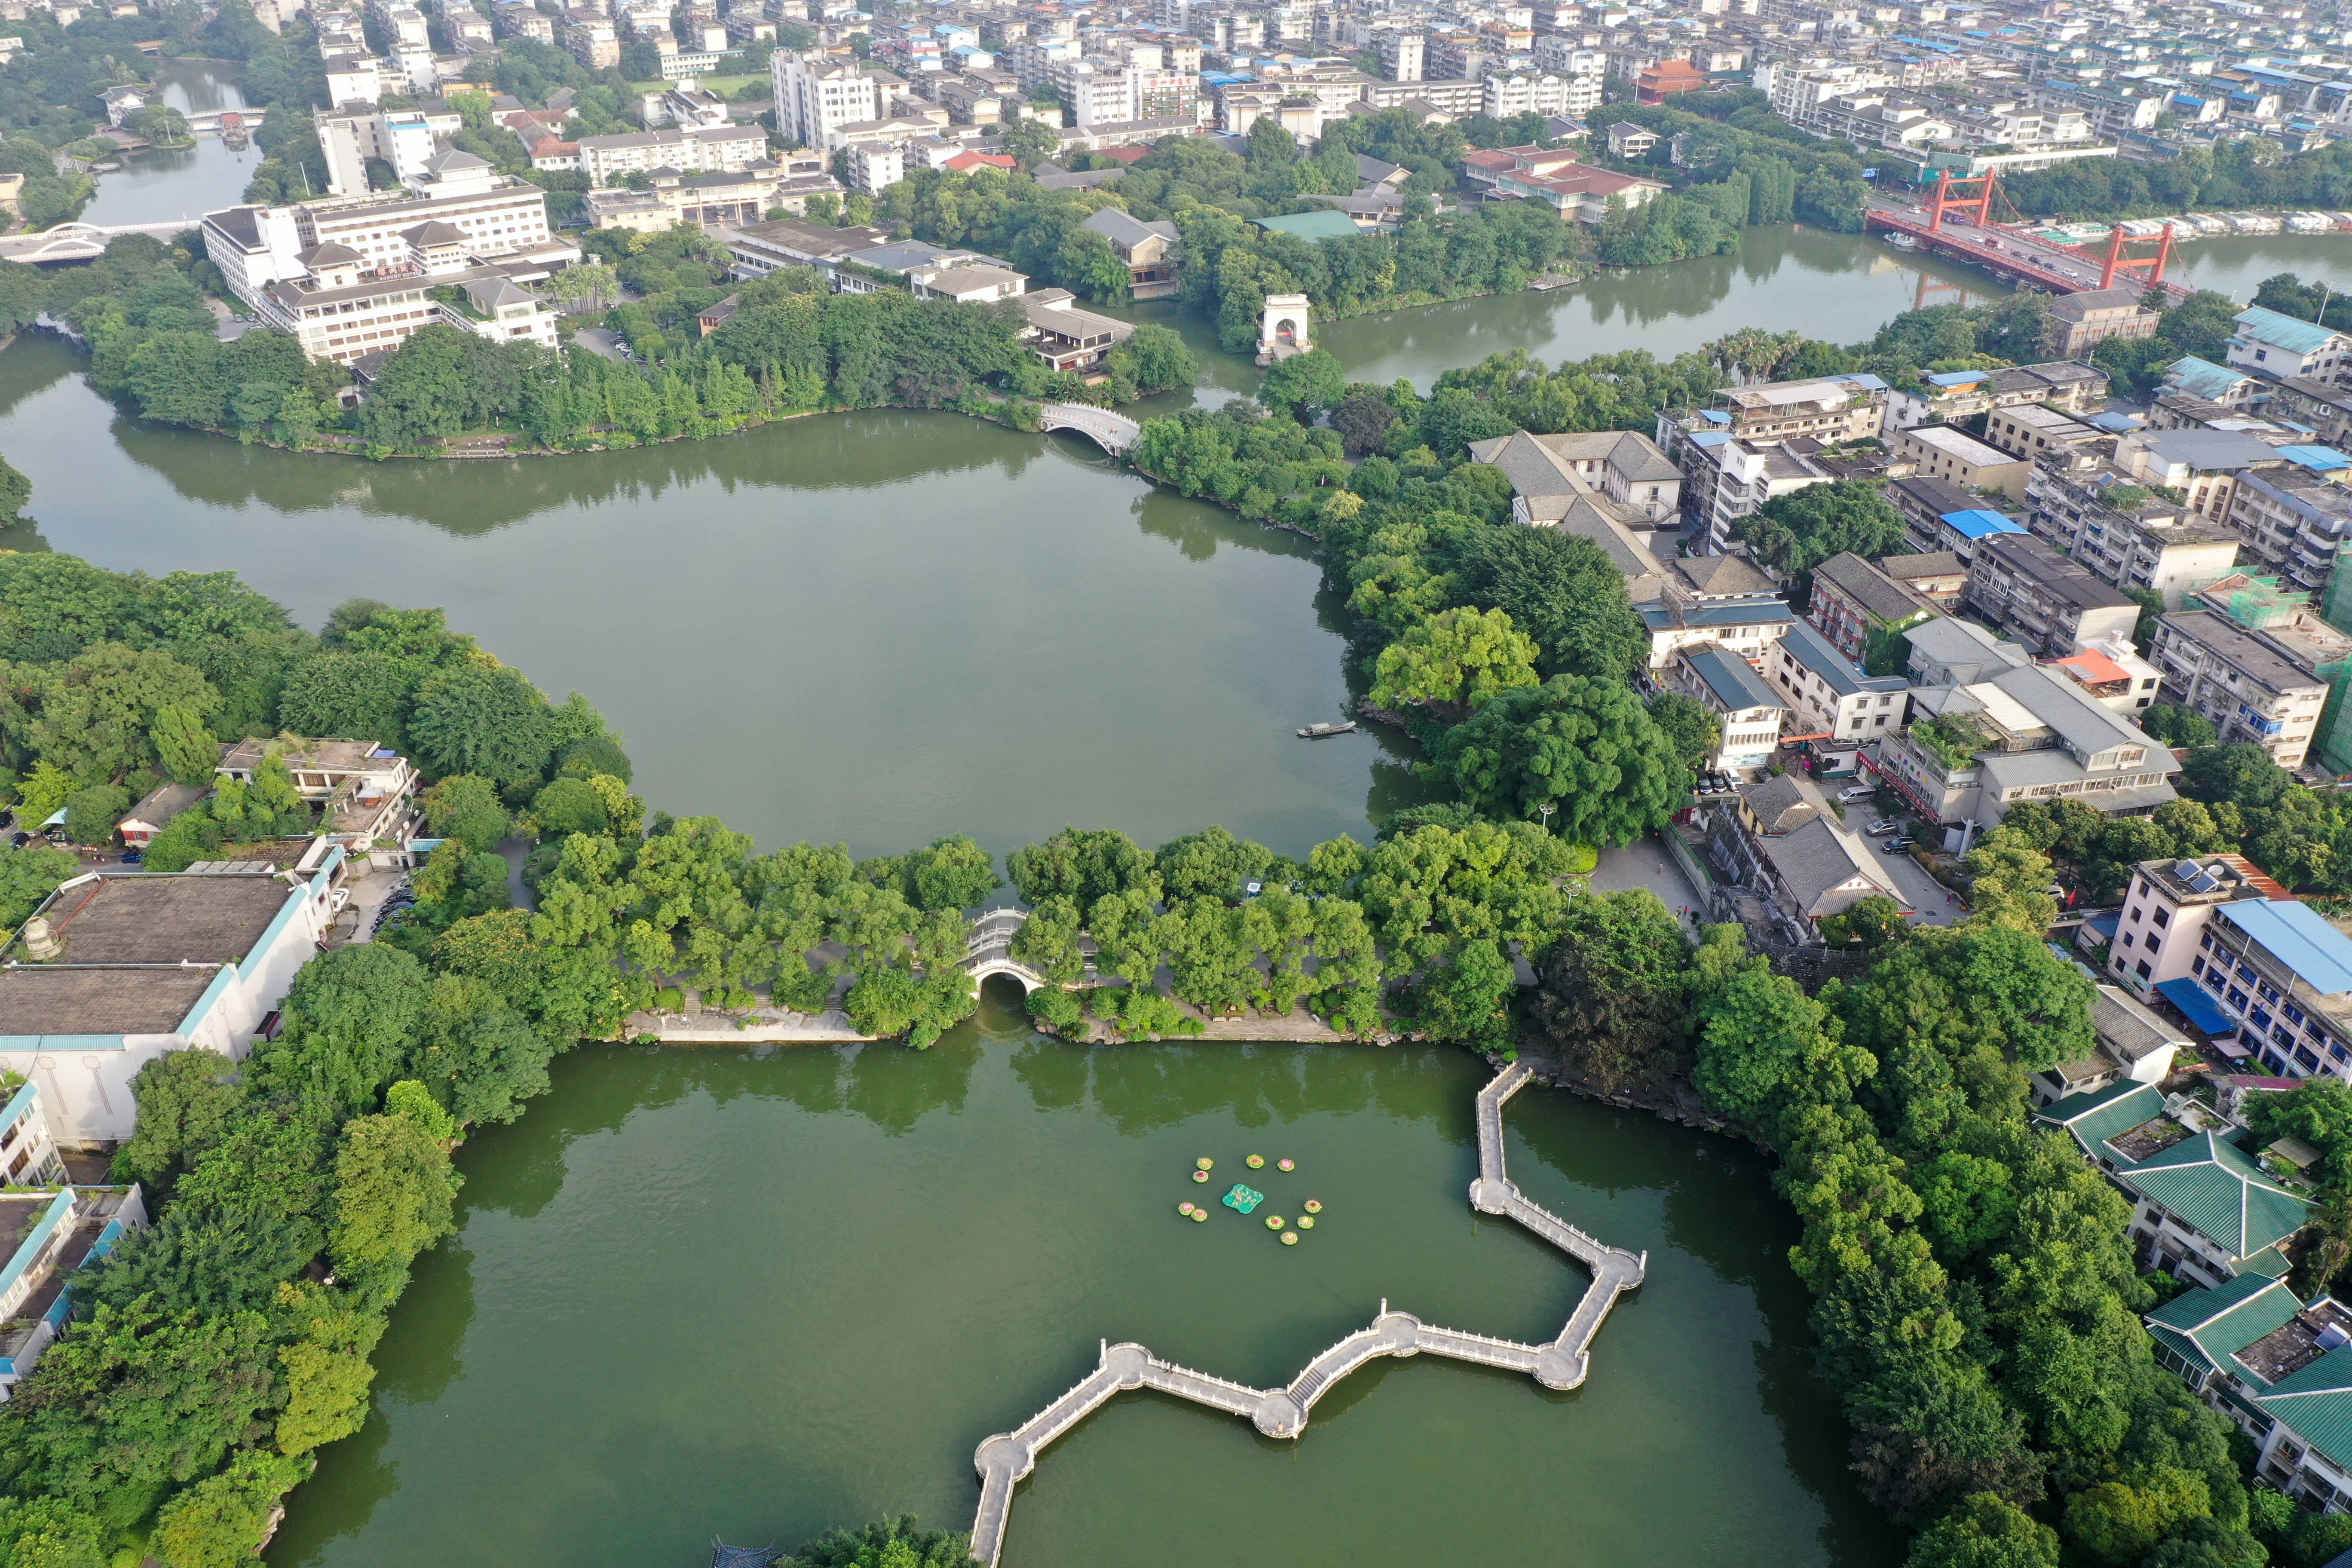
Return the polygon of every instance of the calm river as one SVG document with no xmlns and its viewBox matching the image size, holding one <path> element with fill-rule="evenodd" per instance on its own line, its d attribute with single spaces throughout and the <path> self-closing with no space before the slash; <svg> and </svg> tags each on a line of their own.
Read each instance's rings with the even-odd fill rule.
<svg viewBox="0 0 2352 1568">
<path fill-rule="evenodd" d="M 791 1544 L 827 1527 L 905 1510 L 954 1529 L 970 1522 L 972 1449 L 1072 1384 L 1107 1335 L 1247 1382 L 1278 1381 L 1387 1300 L 1437 1322 L 1527 1339 L 1554 1332 L 1583 1281 L 1571 1266 L 1517 1230 L 1468 1214 L 1475 1059 L 1420 1048 L 1180 1046 L 1087 1051 L 1035 1037 L 994 989 L 977 1017 L 930 1050 L 580 1050 L 525 1120 L 467 1144 L 462 1234 L 424 1261 L 380 1353 L 382 1397 L 363 1435 L 327 1450 L 269 1555 L 277 1568 L 691 1568 L 711 1538 Z M 963 829 L 1000 852 L 1070 823 L 1123 827 L 1149 845 L 1214 820 L 1296 853 L 1417 798 L 1407 763 L 1370 736 L 1308 745 L 1291 731 L 1344 708 L 1343 642 L 1303 542 L 1150 489 L 1073 437 L 1033 438 L 950 416 L 880 413 L 804 420 L 720 441 L 539 461 L 379 465 L 261 450 L 125 420 L 89 391 L 62 343 L 31 333 L 0 354 L 0 449 L 34 480 L 33 517 L 0 543 L 70 551 L 121 570 L 236 569 L 312 625 L 350 595 L 434 605 L 556 694 L 586 692 L 627 736 L 642 793 L 673 813 L 716 813 L 770 845 L 807 837 L 876 854 Z M 1807 1367 L 1804 1298 L 1784 1262 L 1796 1228 L 1759 1160 L 1733 1144 L 1558 1096 L 1527 1095 L 1512 1110 L 1514 1174 L 1538 1200 L 1612 1242 L 1650 1252 L 1651 1280 L 1605 1327 L 1589 1384 L 1573 1395 L 1433 1360 L 1382 1363 L 1343 1384 L 1295 1446 L 1149 1395 L 1116 1402 L 1047 1455 L 1013 1510 L 1007 1568 L 1558 1563 L 1877 1566 L 1896 1548 L 1846 1476 L 1844 1425 Z M 1748 324 L 1852 342 L 1901 309 L 1986 288 L 1857 238 L 1788 230 L 1753 236 L 1747 254 L 1535 294 L 1332 324 L 1318 334 L 1360 378 L 1416 380 L 1505 347 L 1555 360 L 1636 346 L 1671 354 Z M 1296 1249 L 1240 1221 L 1194 1226 L 1173 1216 L 1195 1154 L 1233 1164 L 1253 1148 L 1301 1162 L 1277 1195 L 1322 1197 L 1327 1221 Z M 2241 292 L 2287 266 L 2342 279 L 2352 247 L 2331 240 L 2208 242 L 2191 265 Z M 117 220 L 177 216 L 173 184 L 108 184 Z M 1249 390 L 1255 373 L 1220 355 L 1203 397 Z"/>
<path fill-rule="evenodd" d="M 462 1233 L 424 1261 L 381 1352 L 378 1409 L 361 1436 L 327 1449 L 268 1556 L 273 1568 L 413 1568 L 420 1563 L 578 1568 L 696 1568 L 711 1540 L 792 1544 L 834 1524 L 909 1510 L 932 1526 L 969 1527 L 974 1447 L 1045 1405 L 1093 1366 L 1098 1340 L 1135 1339 L 1182 1364 L 1268 1386 L 1390 1301 L 1434 1322 L 1529 1340 L 1554 1334 L 1585 1282 L 1576 1268 L 1507 1224 L 1475 1218 L 1463 1196 L 1476 1164 L 1470 1101 L 1486 1069 L 1467 1054 L 1424 1048 L 1173 1046 L 1091 1050 L 1031 1036 L 993 986 L 980 1015 L 921 1056 L 893 1047 L 740 1051 L 583 1047 L 520 1124 L 478 1135 L 463 1152 Z M 1534 1198 L 1612 1243 L 1649 1253 L 1649 1282 L 1603 1328 L 1584 1389 L 1550 1394 L 1527 1379 L 1422 1358 L 1361 1371 L 1323 1402 L 1296 1445 L 1262 1440 L 1245 1424 L 1145 1394 L 1117 1400 L 1045 1455 L 1013 1506 L 1005 1568 L 1189 1568 L 1210 1563 L 1351 1568 L 1440 1564 L 1878 1568 L 1894 1556 L 1891 1536 L 1853 1489 L 1835 1403 L 1809 1373 L 1804 1296 L 1784 1263 L 1797 1227 L 1756 1155 L 1724 1141 L 1554 1094 L 1527 1094 L 1509 1111 L 1512 1173 Z M 1221 1182 L 1250 1151 L 1298 1161 L 1297 1174 L 1252 1176 L 1281 1207 L 1317 1195 L 1327 1213 L 1295 1249 L 1224 1209 L 1207 1226 L 1177 1217 L 1195 1155 L 1215 1157 Z"/>
</svg>

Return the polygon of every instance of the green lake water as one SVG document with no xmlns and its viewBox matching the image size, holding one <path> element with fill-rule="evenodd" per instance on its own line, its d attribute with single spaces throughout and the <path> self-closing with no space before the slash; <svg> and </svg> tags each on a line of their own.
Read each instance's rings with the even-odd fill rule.
<svg viewBox="0 0 2352 1568">
<path fill-rule="evenodd" d="M 1573 1266 L 1515 1228 L 1468 1213 L 1475 1059 L 1418 1048 L 1181 1046 L 1084 1050 L 1030 1036 L 1009 995 L 992 989 L 978 1017 L 928 1051 L 582 1048 L 521 1121 L 468 1142 L 461 1236 L 424 1260 L 383 1346 L 376 1415 L 294 1498 L 273 1568 L 699 1568 L 711 1537 L 783 1543 L 892 1510 L 961 1529 L 976 1497 L 970 1454 L 1077 1381 L 1107 1336 L 1244 1382 L 1276 1384 L 1388 1300 L 1444 1325 L 1532 1340 L 1555 1331 L 1584 1282 Z M 1310 746 L 1291 731 L 1345 708 L 1340 624 L 1303 542 L 1154 490 L 1073 437 L 1034 438 L 950 416 L 881 412 L 795 422 L 722 440 L 542 461 L 375 464 L 272 452 L 125 419 L 89 391 L 64 344 L 29 333 L 0 355 L 0 451 L 34 479 L 33 522 L 0 532 L 0 548 L 60 548 L 121 570 L 236 569 L 312 625 L 350 595 L 435 605 L 553 692 L 584 691 L 627 736 L 642 793 L 672 813 L 716 813 L 770 845 L 808 837 L 877 854 L 962 829 L 1000 852 L 1070 823 L 1122 827 L 1149 844 L 1213 820 L 1295 853 L 1419 798 L 1405 759 L 1367 735 Z M 1895 1546 L 1846 1476 L 1844 1424 L 1808 1367 L 1804 1296 L 1784 1264 L 1796 1226 L 1752 1152 L 1643 1116 L 1530 1092 L 1510 1110 L 1513 1174 L 1537 1200 L 1612 1243 L 1650 1252 L 1649 1283 L 1602 1330 L 1589 1384 L 1571 1394 L 1431 1358 L 1376 1364 L 1328 1396 L 1297 1445 L 1152 1395 L 1122 1397 L 1048 1453 L 1013 1508 L 1006 1568 L 1591 1564 L 1876 1568 Z M 1899 310 L 1988 287 L 1858 238 L 1786 231 L 1753 235 L 1745 254 L 1538 293 L 1332 323 L 1318 334 L 1360 378 L 1416 380 L 1507 346 L 1552 361 L 1636 346 L 1671 354 L 1748 324 L 1852 342 Z M 1295 1192 L 1329 1204 L 1326 1223 L 1293 1249 L 1230 1215 L 1199 1226 L 1174 1216 L 1195 1154 L 1234 1164 L 1252 1148 L 1301 1161 Z M 2204 242 L 2193 275 L 2242 293 L 2277 269 L 2342 278 L 2352 244 L 2335 238 Z M 1246 362 L 1211 355 L 1203 402 L 1254 387 Z"/>
<path fill-rule="evenodd" d="M 382 1350 L 378 1409 L 362 1436 L 327 1450 L 268 1555 L 272 1568 L 412 1568 L 415 1563 L 700 1568 L 710 1539 L 792 1544 L 832 1525 L 903 1510 L 962 1530 L 977 1500 L 971 1450 L 1048 1403 L 1091 1369 L 1100 1340 L 1139 1340 L 1167 1359 L 1265 1387 L 1391 1303 L 1436 1323 L 1532 1341 L 1555 1334 L 1586 1282 L 1575 1265 L 1507 1223 L 1473 1216 L 1464 1195 L 1476 1167 L 1471 1101 L 1486 1068 L 1468 1054 L 1423 1047 L 1179 1045 L 1089 1050 L 1029 1034 L 1000 981 L 979 1015 L 931 1048 L 579 1049 L 520 1124 L 480 1133 L 463 1150 L 462 1232 L 423 1263 Z M 1808 1372 L 1803 1294 L 1784 1263 L 1797 1228 L 1755 1154 L 1724 1141 L 1552 1093 L 1529 1091 L 1507 1111 L 1511 1173 L 1532 1197 L 1612 1244 L 1649 1252 L 1648 1283 L 1612 1314 L 1577 1393 L 1427 1357 L 1376 1363 L 1326 1396 L 1298 1443 L 1263 1440 L 1245 1424 L 1145 1393 L 1121 1396 L 1047 1452 L 1013 1505 L 1005 1568 L 1610 1564 L 1613 1568 L 1862 1568 L 1888 1561 L 1894 1539 L 1851 1486 L 1835 1403 Z M 1270 1163 L 1249 1177 L 1280 1214 L 1311 1194 L 1327 1211 L 1296 1248 L 1222 1207 L 1207 1225 L 1180 1219 L 1177 1204 L 1223 1191 L 1255 1151 Z M 1219 1161 L 1209 1187 L 1185 1179 L 1199 1154 Z"/>
</svg>

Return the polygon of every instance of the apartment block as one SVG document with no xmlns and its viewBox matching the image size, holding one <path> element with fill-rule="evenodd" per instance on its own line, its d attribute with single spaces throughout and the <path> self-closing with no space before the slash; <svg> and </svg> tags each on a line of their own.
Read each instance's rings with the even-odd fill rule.
<svg viewBox="0 0 2352 1568">
<path fill-rule="evenodd" d="M 2003 533 L 1982 540 L 1970 563 L 1967 602 L 1997 627 L 2046 656 L 2060 657 L 2092 647 L 2118 633 L 2128 642 L 2140 612 L 2137 604 L 2075 562 L 2032 535 Z"/>
<path fill-rule="evenodd" d="M 2242 548 L 2237 533 L 2190 514 L 2185 507 L 2155 495 L 2109 467 L 2095 461 L 2071 467 L 2062 460 L 2037 463 L 2028 479 L 2026 518 L 2031 532 L 2054 545 L 2112 584 L 2159 594 L 2168 607 L 2179 607 L 2184 595 L 2231 573 Z"/>
<path fill-rule="evenodd" d="M 2275 642 L 2209 608 L 2169 612 L 2162 617 L 2151 654 L 2163 673 L 2166 700 L 2191 708 L 2214 722 L 2223 742 L 2262 745 L 2280 766 L 2293 771 L 2305 764 L 2329 695 L 2329 684 Z"/>
</svg>

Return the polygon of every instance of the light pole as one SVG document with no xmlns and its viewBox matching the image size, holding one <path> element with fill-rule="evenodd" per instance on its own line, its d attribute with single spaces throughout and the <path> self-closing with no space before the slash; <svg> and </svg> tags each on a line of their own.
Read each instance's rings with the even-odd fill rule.
<svg viewBox="0 0 2352 1568">
<path fill-rule="evenodd" d="M 1543 804 L 1536 809 L 1545 833 L 1549 834 L 1549 819 L 1558 807 L 1553 804 Z"/>
</svg>

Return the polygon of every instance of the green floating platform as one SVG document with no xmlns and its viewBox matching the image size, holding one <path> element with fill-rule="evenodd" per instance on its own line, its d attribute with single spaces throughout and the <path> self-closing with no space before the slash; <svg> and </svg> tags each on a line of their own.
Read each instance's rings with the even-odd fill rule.
<svg viewBox="0 0 2352 1568">
<path fill-rule="evenodd" d="M 1238 1182 L 1222 1199 L 1223 1204 L 1244 1215 L 1250 1214 L 1265 1198 L 1265 1194 Z"/>
</svg>

